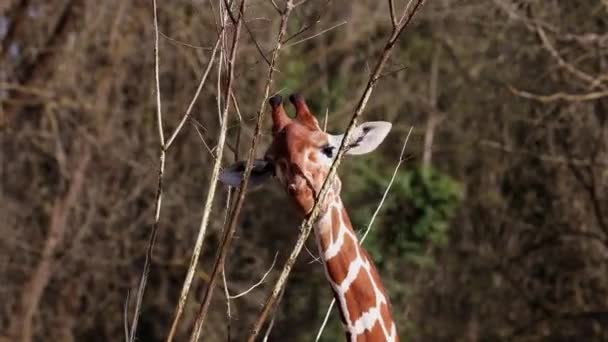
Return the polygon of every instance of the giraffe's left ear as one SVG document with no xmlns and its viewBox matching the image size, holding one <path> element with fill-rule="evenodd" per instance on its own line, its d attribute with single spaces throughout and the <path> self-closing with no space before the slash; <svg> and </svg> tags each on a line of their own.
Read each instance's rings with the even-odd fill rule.
<svg viewBox="0 0 608 342">
<path fill-rule="evenodd" d="M 220 174 L 219 179 L 222 183 L 229 186 L 238 187 L 243 179 L 246 165 L 246 161 L 239 161 L 223 169 Z M 261 184 L 273 175 L 273 164 L 265 160 L 257 159 L 254 160 L 248 185 L 249 187 Z"/>
<path fill-rule="evenodd" d="M 376 121 L 372 122 L 367 122 L 356 127 L 352 135 L 351 143 L 348 147 L 347 154 L 352 155 L 359 155 L 368 153 L 376 149 L 386 137 L 392 128 L 392 124 L 390 122 L 380 121 Z M 331 143 L 337 149 L 340 145 L 344 135 L 337 136 L 331 136 Z"/>
</svg>

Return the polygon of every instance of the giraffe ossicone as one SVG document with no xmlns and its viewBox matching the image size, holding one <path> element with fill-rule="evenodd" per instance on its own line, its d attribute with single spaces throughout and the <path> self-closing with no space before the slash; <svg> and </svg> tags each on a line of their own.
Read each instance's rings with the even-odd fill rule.
<svg viewBox="0 0 608 342">
<path fill-rule="evenodd" d="M 340 197 L 341 181 L 335 176 L 314 227 L 315 236 L 327 278 L 339 307 L 348 340 L 370 342 L 399 340 L 393 320 L 388 296 L 372 259 L 360 244 Z M 276 176 L 303 216 L 309 213 L 344 137 L 323 132 L 301 95 L 295 94 L 289 97 L 297 112 L 293 119 L 288 116 L 284 109 L 281 96 L 277 95 L 269 99 L 273 124 L 273 140 L 263 159 L 254 161 L 249 184 L 256 185 Z M 347 154 L 356 155 L 368 153 L 376 149 L 386 137 L 392 126 L 389 122 L 378 121 L 364 123 L 356 127 L 347 146 Z M 238 162 L 222 171 L 220 181 L 229 186 L 240 186 L 245 169 L 245 162 Z"/>
</svg>

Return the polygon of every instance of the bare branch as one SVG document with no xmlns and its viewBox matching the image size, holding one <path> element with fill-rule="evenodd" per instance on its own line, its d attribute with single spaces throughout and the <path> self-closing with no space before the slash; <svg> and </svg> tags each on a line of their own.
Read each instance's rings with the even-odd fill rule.
<svg viewBox="0 0 608 342">
<path fill-rule="evenodd" d="M 156 90 L 157 112 L 157 123 L 159 134 L 160 144 L 163 148 L 165 144 L 164 137 L 162 121 L 162 110 L 161 106 L 160 85 L 159 59 L 159 35 L 158 24 L 157 7 L 156 0 L 153 0 L 154 25 L 155 39 L 154 51 L 155 55 L 155 72 Z"/>
<path fill-rule="evenodd" d="M 293 6 L 294 8 L 299 6 L 307 2 L 309 0 L 300 0 L 300 1 L 294 4 Z"/>
<path fill-rule="evenodd" d="M 216 160 L 217 162 L 217 159 L 212 150 L 206 142 L 204 138 L 197 125 L 193 125 L 200 139 L 205 147 L 209 153 L 212 159 Z"/>
<path fill-rule="evenodd" d="M 182 288 L 172 323 L 171 328 L 166 341 L 168 342 L 172 341 L 176 332 L 179 321 L 182 315 L 198 262 L 202 249 L 212 207 L 216 189 L 226 137 L 228 108 L 230 102 L 226 100 L 225 107 L 220 122 L 220 129 L 217 146 L 217 151 L 211 177 L 209 184 L 201 221 L 187 273 L 183 283 Z M 219 41 L 223 44 L 225 33 L 225 19 L 228 9 L 224 8 L 219 16 L 222 18 L 222 28 L 220 31 L 220 37 Z M 230 71 L 232 65 L 229 65 L 229 80 L 225 98 L 228 100 L 232 81 Z M 223 49 L 220 49 L 220 55 L 218 58 L 218 69 L 222 67 L 222 53 Z M 218 91 L 218 98 L 220 96 Z"/>
<path fill-rule="evenodd" d="M 343 21 L 331 27 L 321 31 L 309 37 L 301 39 L 301 40 L 286 45 L 286 47 L 291 47 L 297 45 L 306 41 L 317 37 L 323 34 L 341 26 L 347 23 L 347 21 Z"/>
<path fill-rule="evenodd" d="M 417 1 L 415 8 L 410 12 L 409 10 L 414 0 L 410 0 L 403 11 L 402 15 L 398 22 L 398 26 L 402 26 L 402 28 L 404 24 L 404 20 L 406 22 L 405 24 L 406 26 L 408 21 L 409 22 L 416 11 L 419 4 Z"/>
<path fill-rule="evenodd" d="M 248 183 L 255 157 L 255 153 L 258 141 L 261 134 L 261 128 L 264 115 L 264 110 L 272 82 L 276 63 L 279 52 L 282 46 L 282 42 L 287 30 L 287 23 L 293 7 L 290 0 L 286 6 L 286 10 L 282 13 L 279 32 L 276 41 L 276 45 L 273 51 L 267 76 L 263 99 L 258 112 L 254 136 L 252 142 L 248 155 L 244 176 L 236 196 L 237 198 L 229 223 L 225 228 L 218 255 L 217 255 L 207 288 L 203 297 L 203 301 L 200 307 L 197 319 L 197 323 L 195 329 L 199 333 L 204 319 L 208 310 L 215 286 L 218 273 L 225 261 L 236 227 L 237 220 L 245 198 Z M 236 40 L 240 25 L 237 22 L 237 28 L 235 32 L 235 39 L 233 42 L 233 48 L 235 48 Z M 241 13 L 239 20 L 244 16 L 243 10 L 245 0 L 241 4 Z M 195 337 L 193 332 L 193 342 Z"/>
<path fill-rule="evenodd" d="M 225 296 L 226 300 L 227 319 L 226 323 L 227 327 L 227 341 L 231 341 L 231 325 L 232 317 L 231 313 L 230 296 L 226 278 L 225 268 L 223 268 L 222 271 L 222 275 L 224 291 Z"/>
<path fill-rule="evenodd" d="M 128 308 L 130 296 L 130 292 L 128 289 L 123 309 L 124 328 L 125 338 L 125 342 L 128 342 L 130 334 L 129 333 L 129 327 L 128 312 Z"/>
<path fill-rule="evenodd" d="M 180 45 L 194 49 L 205 50 L 212 50 L 212 48 L 204 46 L 199 46 L 187 43 L 171 37 L 165 34 L 161 31 L 158 32 L 161 36 L 169 41 L 174 43 Z"/>
<path fill-rule="evenodd" d="M 155 55 L 155 73 L 156 89 L 157 121 L 159 136 L 160 150 L 158 176 L 158 180 L 155 205 L 155 217 L 146 252 L 146 255 L 138 289 L 134 314 L 130 334 L 130 341 L 133 342 L 135 341 L 138 322 L 146 286 L 154 246 L 159 226 L 160 211 L 162 205 L 163 179 L 166 156 L 165 142 L 162 124 L 162 111 L 160 91 L 159 53 L 159 32 L 158 27 L 157 4 L 156 0 L 153 0 L 155 43 L 154 49 Z"/>
<path fill-rule="evenodd" d="M 326 1 L 323 5 L 318 12 L 315 19 L 309 24 L 306 25 L 301 28 L 295 33 L 285 39 L 283 43 L 285 44 L 290 41 L 294 39 L 315 26 L 319 23 L 321 18 L 325 12 L 325 10 L 331 1 L 332 0 L 326 0 Z"/>
<path fill-rule="evenodd" d="M 557 61 L 558 65 L 573 75 L 589 84 L 589 87 L 593 89 L 594 88 L 602 85 L 602 82 L 606 80 L 606 76 L 596 78 L 575 67 L 575 66 L 565 60 L 559 53 L 550 41 L 545 32 L 543 28 L 537 23 L 535 25 L 536 31 L 542 42 L 544 47 L 553 57 Z"/>
<path fill-rule="evenodd" d="M 362 244 L 369 233 L 374 222 L 385 201 L 390 190 L 395 180 L 400 167 L 405 160 L 404 157 L 405 150 L 411 134 L 413 130 L 413 126 L 411 126 L 409 130 L 405 140 L 402 146 L 398 162 L 394 169 L 390 180 L 376 209 L 372 215 L 365 232 L 361 239 L 360 243 Z"/>
<path fill-rule="evenodd" d="M 277 12 L 277 13 L 281 14 L 281 11 L 278 6 L 275 2 L 274 0 L 269 0 L 269 1 Z"/>
<path fill-rule="evenodd" d="M 205 210 L 203 219 L 204 227 L 201 223 L 201 234 L 203 235 L 207 227 L 210 211 L 218 180 L 224 144 L 226 136 L 228 114 L 230 106 L 230 97 L 233 82 L 237 48 L 241 30 L 241 24 L 243 20 L 246 0 L 242 0 L 240 5 L 239 14 L 233 36 L 229 56 L 227 68 L 227 83 L 224 96 L 225 101 L 222 116 L 222 123 L 220 137 L 218 144 L 218 159 L 214 165 L 213 173 L 207 203 L 209 210 Z M 212 273 L 195 321 L 193 331 L 190 338 L 191 342 L 198 341 L 210 302 L 211 296 L 220 266 L 224 264 L 218 258 L 215 265 L 213 273 Z M 196 265 L 197 264 L 193 264 L 193 269 Z M 225 10 L 230 11 L 227 7 Z"/>
<path fill-rule="evenodd" d="M 203 86 L 213 65 L 214 59 L 221 40 L 221 33 L 219 34 L 213 49 L 207 67 L 203 75 L 196 91 L 182 119 L 176 128 L 167 142 L 165 149 L 169 148 L 178 134 L 189 117 L 193 108 L 195 103 L 199 96 Z M 224 29 L 222 26 L 222 33 Z"/>
<path fill-rule="evenodd" d="M 270 61 L 268 59 L 265 55 L 257 40 L 250 29 L 245 20 L 243 23 L 243 24 L 245 27 L 258 52 L 261 56 L 266 64 L 269 65 L 270 65 Z"/>
<path fill-rule="evenodd" d="M 308 248 L 309 247 L 304 246 L 305 251 L 307 252 L 312 259 L 313 260 L 309 261 L 309 264 L 316 263 L 321 263 L 321 259 L 319 255 L 319 257 L 314 255 Z"/>
<path fill-rule="evenodd" d="M 239 122 L 241 122 L 243 121 L 242 116 L 238 102 L 234 94 L 234 92 L 232 92 L 231 95 L 231 99 L 235 108 L 236 113 L 239 120 Z"/>
<path fill-rule="evenodd" d="M 407 66 L 403 66 L 396 69 L 392 70 L 391 70 L 381 74 L 379 77 L 379 79 L 381 79 L 398 73 L 402 71 L 407 69 Z"/>
<path fill-rule="evenodd" d="M 397 19 L 395 13 L 395 11 L 394 0 L 388 0 L 389 6 L 390 16 L 393 27 L 393 28 L 397 26 Z"/>
<path fill-rule="evenodd" d="M 231 322 L 232 318 L 231 311 L 230 298 L 230 294 L 226 277 L 225 265 L 222 265 L 222 274 L 223 284 L 226 301 L 226 308 L 227 318 L 226 322 L 227 330 L 227 341 L 230 342 L 231 340 Z M 229 187 L 228 195 L 227 193 L 224 209 L 225 214 L 224 217 L 224 224 L 225 226 L 229 218 L 230 212 L 231 200 L 233 193 L 233 189 Z"/>
<path fill-rule="evenodd" d="M 331 313 L 336 301 L 335 298 L 332 298 L 332 300 L 329 306 L 323 321 L 321 327 L 320 327 L 315 339 L 315 342 L 317 342 L 319 341 L 322 334 L 327 323 Z"/>
<path fill-rule="evenodd" d="M 277 259 L 278 253 L 279 252 L 277 252 L 271 265 L 268 270 L 267 270 L 259 281 L 253 285 L 248 289 L 237 295 L 231 296 L 229 296 L 229 299 L 236 299 L 243 296 L 248 294 L 249 293 L 264 282 L 265 279 L 272 270 L 273 269 Z"/>
<path fill-rule="evenodd" d="M 222 85 L 222 68 L 225 63 L 224 58 L 225 58 L 224 54 L 225 48 L 225 35 L 221 35 L 221 45 L 222 45 L 218 59 L 217 80 L 216 87 L 217 85 L 217 94 L 216 99 L 217 109 L 218 121 L 222 126 L 222 93 L 221 89 Z M 222 21 L 222 25 L 226 25 L 225 22 L 225 17 Z M 221 3 L 220 6 L 221 8 Z"/>
<path fill-rule="evenodd" d="M 267 342 L 271 332 L 274 326 L 276 315 L 273 315 L 273 316 L 266 330 L 263 340 L 263 342 Z M 284 293 L 285 288 L 283 290 L 279 296 L 279 299 L 281 299 Z"/>
<path fill-rule="evenodd" d="M 542 95 L 536 94 L 518 89 L 512 86 L 508 85 L 509 90 L 514 94 L 523 98 L 535 100 L 540 102 L 545 103 L 553 102 L 561 100 L 572 102 L 580 102 L 591 101 L 603 98 L 608 96 L 608 89 L 601 91 L 578 94 L 572 94 L 561 92 L 559 92 L 547 95 Z"/>
</svg>

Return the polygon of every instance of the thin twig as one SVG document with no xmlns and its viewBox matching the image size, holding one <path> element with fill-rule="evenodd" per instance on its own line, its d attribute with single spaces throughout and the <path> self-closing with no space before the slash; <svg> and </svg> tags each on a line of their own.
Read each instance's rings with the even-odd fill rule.
<svg viewBox="0 0 608 342">
<path fill-rule="evenodd" d="M 286 8 L 281 17 L 280 29 L 276 41 L 276 45 L 273 51 L 267 76 L 263 99 L 257 114 L 257 121 L 251 146 L 249 150 L 243 179 L 236 195 L 237 199 L 233 209 L 229 223 L 226 227 L 221 241 L 218 255 L 217 255 L 207 288 L 203 297 L 203 301 L 200 307 L 198 315 L 196 328 L 199 332 L 209 307 L 218 273 L 225 261 L 236 227 L 240 211 L 244 202 L 246 191 L 251 173 L 257 145 L 261 132 L 262 121 L 264 117 L 264 111 L 267 99 L 269 95 L 275 69 L 274 67 L 278 58 L 279 52 L 282 46 L 282 42 L 287 30 L 287 24 L 292 8 L 293 10 L 292 0 L 288 0 Z M 239 25 L 237 21 L 237 28 L 235 32 L 239 31 Z M 241 3 L 241 10 L 243 9 L 244 3 Z M 242 11 L 239 20 L 243 17 Z"/>
<path fill-rule="evenodd" d="M 226 322 L 227 330 L 227 341 L 230 342 L 231 340 L 231 322 L 232 318 L 231 311 L 230 298 L 230 294 L 226 278 L 226 274 L 225 265 L 222 265 L 222 275 L 226 302 L 227 318 Z M 230 212 L 231 200 L 233 193 L 233 189 L 230 187 L 227 194 L 224 209 L 225 212 L 223 225 L 224 224 L 225 226 L 229 218 Z"/>
<path fill-rule="evenodd" d="M 324 4 L 320 7 L 318 11 L 315 19 L 311 21 L 311 23 L 306 25 L 301 28 L 295 33 L 285 39 L 283 43 L 286 44 L 290 41 L 296 38 L 302 34 L 315 26 L 319 23 L 321 18 L 324 14 L 329 13 L 326 10 L 331 0 L 326 0 Z M 293 6 L 297 8 L 297 5 Z"/>
<path fill-rule="evenodd" d="M 158 180 L 155 205 L 155 217 L 146 252 L 146 255 L 136 299 L 135 309 L 131 328 L 129 341 L 134 342 L 142 303 L 148 276 L 154 246 L 158 231 L 159 225 L 160 212 L 162 203 L 162 196 L 163 178 L 166 156 L 165 142 L 164 137 L 162 119 L 162 112 L 160 88 L 159 55 L 159 32 L 158 25 L 157 4 L 156 0 L 153 0 L 154 27 L 155 37 L 154 49 L 155 59 L 156 102 L 157 110 L 157 122 L 159 137 L 160 152 L 159 161 Z"/>
<path fill-rule="evenodd" d="M 227 318 L 226 322 L 227 328 L 227 341 L 231 341 L 231 321 L 232 317 L 231 313 L 230 296 L 227 283 L 226 276 L 225 268 L 223 268 L 222 271 L 223 284 L 226 301 Z"/>
<path fill-rule="evenodd" d="M 238 102 L 234 93 L 231 93 L 231 98 L 233 102 L 233 104 L 239 120 L 239 122 L 241 122 L 243 121 L 242 116 Z"/>
<path fill-rule="evenodd" d="M 274 1 L 275 0 L 268 0 L 272 5 L 277 12 L 277 13 L 281 14 L 281 11 L 277 5 Z"/>
<path fill-rule="evenodd" d="M 297 7 L 307 2 L 309 0 L 300 0 L 299 2 L 294 5 L 294 7 Z"/>
<path fill-rule="evenodd" d="M 127 293 L 123 308 L 124 324 L 125 342 L 128 342 L 130 337 L 129 330 L 128 310 L 129 301 L 130 297 L 130 292 L 131 291 L 127 290 Z"/>
<path fill-rule="evenodd" d="M 267 65 L 270 65 L 270 62 L 264 53 L 253 33 L 250 29 L 245 20 L 243 23 L 243 24 L 245 27 L 258 52 L 261 56 L 264 61 Z"/>
<path fill-rule="evenodd" d="M 370 232 L 374 222 L 385 201 L 390 190 L 391 189 L 400 167 L 404 161 L 404 155 L 406 146 L 408 142 L 413 129 L 413 125 L 409 130 L 405 140 L 403 144 L 402 149 L 400 153 L 399 159 L 393 171 L 393 173 L 380 201 L 375 210 L 372 216 L 360 241 L 360 245 L 362 245 L 368 234 Z M 315 342 L 319 341 L 319 340 L 326 325 L 336 300 L 333 298 L 328 308 L 322 324 L 319 330 L 315 339 Z"/>
<path fill-rule="evenodd" d="M 209 153 L 212 159 L 217 160 L 212 150 L 208 145 L 205 140 L 204 137 L 197 126 L 198 125 L 193 125 L 200 139 L 205 147 Z"/>
<path fill-rule="evenodd" d="M 203 46 L 199 46 L 187 43 L 171 37 L 165 34 L 161 31 L 158 33 L 164 38 L 170 41 L 179 45 L 185 46 L 191 48 L 201 50 L 210 50 L 213 48 Z"/>
<path fill-rule="evenodd" d="M 599 86 L 603 89 L 605 89 L 602 83 L 606 80 L 601 76 L 596 78 L 577 68 L 573 65 L 565 60 L 560 54 L 550 41 L 541 25 L 539 23 L 535 23 L 536 31 L 543 44 L 543 46 L 552 56 L 557 62 L 559 66 L 581 80 L 582 80 L 589 84 L 589 87 L 592 89 Z"/>
<path fill-rule="evenodd" d="M 276 316 L 277 315 L 273 316 L 269 324 L 264 336 L 263 341 L 263 342 L 267 342 L 273 327 L 274 327 L 274 324 Z"/>
<path fill-rule="evenodd" d="M 274 0 L 269 0 L 269 1 L 277 12 L 280 14 L 281 14 L 281 12 L 278 6 L 275 2 Z"/>
<path fill-rule="evenodd" d="M 397 25 L 397 21 L 395 13 L 395 9 L 394 2 L 393 0 L 388 0 L 390 16 L 393 27 L 396 27 Z"/>
<path fill-rule="evenodd" d="M 226 108 L 223 114 L 225 119 L 221 121 L 216 153 L 216 157 L 213 168 L 211 178 L 209 182 L 208 189 L 199 230 L 186 276 L 183 283 L 182 288 L 169 333 L 166 340 L 167 342 L 171 342 L 175 335 L 179 321 L 182 315 L 199 259 L 202 249 L 212 207 L 216 189 L 226 137 L 228 108 Z M 225 35 L 225 25 L 222 21 L 222 28 L 220 31 L 220 40 L 222 43 Z M 220 49 L 220 55 L 218 58 L 218 69 L 222 64 L 222 49 Z M 227 8 L 219 15 L 223 19 L 226 15 Z M 227 107 L 230 101 L 226 101 Z"/>
<path fill-rule="evenodd" d="M 411 6 L 414 0 L 410 0 L 407 4 L 404 10 L 403 9 L 402 15 L 398 22 L 398 26 L 402 25 L 402 22 L 411 20 L 412 16 L 416 11 L 418 4 L 417 2 L 416 6 L 412 12 L 408 11 Z"/>
<path fill-rule="evenodd" d="M 221 38 L 221 33 L 220 33 L 213 48 L 207 67 L 200 81 L 197 89 L 182 119 L 168 140 L 166 146 L 167 150 L 171 145 L 178 134 L 189 117 L 196 101 L 198 98 L 204 84 L 213 65 L 213 63 Z M 222 30 L 223 33 L 223 27 Z"/>
<path fill-rule="evenodd" d="M 315 342 L 317 342 L 319 341 L 322 334 L 327 323 L 331 313 L 336 301 L 335 298 L 332 298 L 332 300 L 329 306 L 323 321 L 321 327 L 320 327 L 315 339 Z"/>
<path fill-rule="evenodd" d="M 400 35 L 408 25 L 424 0 L 417 0 L 412 11 L 408 13 L 404 13 L 402 22 L 399 27 L 394 28 L 392 33 L 385 46 L 381 56 L 376 65 L 373 73 L 369 79 L 364 91 L 353 114 L 335 159 L 321 188 L 311 212 L 300 226 L 300 234 L 289 258 L 288 258 L 271 294 L 267 300 L 248 338 L 248 342 L 254 342 L 269 314 L 277 301 L 278 297 L 282 290 L 294 264 L 306 240 L 312 229 L 312 224 L 316 219 L 320 211 L 321 206 L 329 189 L 329 184 L 333 184 L 333 178 L 340 163 L 346 151 L 346 147 L 350 142 L 351 135 L 356 125 L 358 119 L 365 108 L 382 70 L 388 59 L 394 46 L 398 40 Z"/>
<path fill-rule="evenodd" d="M 572 94 L 561 92 L 545 95 L 536 94 L 518 89 L 512 86 L 508 86 L 509 90 L 514 94 L 523 98 L 534 100 L 544 103 L 554 102 L 561 100 L 571 102 L 578 102 L 591 101 L 603 98 L 608 96 L 608 90 L 593 92 L 577 94 Z"/>
<path fill-rule="evenodd" d="M 405 66 L 403 66 L 396 69 L 388 71 L 387 72 L 380 75 L 379 77 L 380 79 L 383 78 L 393 75 L 407 69 L 409 67 Z"/>
<path fill-rule="evenodd" d="M 236 55 L 241 28 L 241 24 L 243 20 L 246 0 L 242 0 L 240 5 L 239 14 L 232 39 L 232 44 L 229 52 L 229 56 L 227 68 L 227 82 L 224 95 L 225 101 L 222 116 L 222 127 L 218 144 L 217 160 L 214 166 L 212 181 L 212 187 L 210 187 L 209 194 L 213 194 L 213 196 L 208 196 L 208 202 L 209 210 L 205 210 L 204 217 L 204 227 L 201 226 L 201 231 L 206 230 L 207 225 L 213 198 L 215 194 L 220 168 L 227 127 L 228 116 L 230 105 L 230 95 L 232 91 L 232 86 L 234 78 L 234 74 Z M 221 260 L 216 260 L 216 267 L 214 267 L 214 271 L 211 275 L 207 288 L 195 320 L 194 327 L 190 340 L 192 342 L 198 341 L 210 302 L 210 293 L 215 286 L 215 282 L 219 269 L 218 262 Z M 229 14 L 231 9 L 224 8 Z M 224 265 L 220 261 L 219 265 Z"/>
<path fill-rule="evenodd" d="M 308 248 L 309 247 L 304 246 L 305 251 L 307 252 L 312 259 L 313 260 L 309 261 L 309 264 L 316 263 L 321 263 L 320 258 L 321 260 L 321 258 L 314 255 Z"/>
<path fill-rule="evenodd" d="M 297 45 L 306 41 L 317 37 L 323 34 L 341 26 L 346 24 L 347 22 L 348 21 L 343 21 L 317 33 L 311 36 L 302 39 L 292 43 L 286 45 L 286 47 L 291 47 Z"/>
<path fill-rule="evenodd" d="M 225 63 L 224 58 L 225 58 L 224 54 L 225 48 L 225 35 L 222 35 L 221 44 L 222 45 L 218 59 L 217 80 L 217 94 L 216 99 L 217 109 L 218 121 L 222 126 L 222 117 L 221 119 L 222 111 L 222 104 L 221 100 L 222 100 L 221 94 L 222 94 L 221 88 L 222 76 L 221 78 L 222 72 L 222 68 Z M 222 24 L 225 25 L 225 20 L 222 20 Z M 220 7 L 221 9 L 221 2 Z"/>
<path fill-rule="evenodd" d="M 390 190 L 396 178 L 399 169 L 404 161 L 405 161 L 404 156 L 405 150 L 411 134 L 413 130 L 413 126 L 411 126 L 409 130 L 405 140 L 402 146 L 402 150 L 401 150 L 398 162 L 393 171 L 391 178 L 375 211 L 372 216 L 360 241 L 361 245 L 365 240 L 369 233 L 374 222 L 385 201 Z"/>
<path fill-rule="evenodd" d="M 275 321 L 276 317 L 276 313 L 272 318 L 266 330 L 264 335 L 263 342 L 267 342 L 271 332 L 274 326 Z M 284 288 L 279 297 L 280 299 L 283 297 L 284 291 L 285 290 Z"/>
<path fill-rule="evenodd" d="M 153 0 L 154 23 L 155 41 L 154 49 L 155 57 L 155 72 L 156 90 L 157 112 L 157 122 L 158 130 L 160 141 L 160 145 L 164 146 L 165 144 L 162 120 L 161 96 L 160 91 L 160 83 L 159 60 L 159 33 L 158 24 L 157 7 L 156 0 Z"/>
<path fill-rule="evenodd" d="M 266 280 L 265 279 L 272 270 L 273 269 L 277 259 L 278 253 L 279 252 L 277 252 L 271 265 L 268 270 L 267 270 L 259 281 L 253 285 L 248 289 L 237 295 L 231 296 L 228 297 L 231 299 L 236 299 L 243 296 L 248 294 L 249 293 L 264 282 Z"/>
</svg>

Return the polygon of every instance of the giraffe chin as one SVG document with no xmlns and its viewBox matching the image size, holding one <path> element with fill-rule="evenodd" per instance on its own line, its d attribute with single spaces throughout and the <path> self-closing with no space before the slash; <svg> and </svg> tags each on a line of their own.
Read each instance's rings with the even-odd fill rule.
<svg viewBox="0 0 608 342">
<path fill-rule="evenodd" d="M 304 217 L 308 215 L 312 210 L 314 202 L 311 190 L 305 187 L 297 187 L 292 184 L 287 187 L 287 191 L 290 197 L 300 213 Z"/>
<path fill-rule="evenodd" d="M 290 197 L 296 206 L 302 217 L 306 217 L 311 213 L 315 203 L 313 194 L 309 187 L 304 187 L 298 188 L 293 185 L 287 185 L 287 191 Z M 320 211 L 318 218 L 322 217 L 329 209 L 330 204 L 334 201 L 336 196 L 334 191 L 329 191 L 326 196 L 325 201 L 321 204 L 319 209 Z"/>
</svg>

